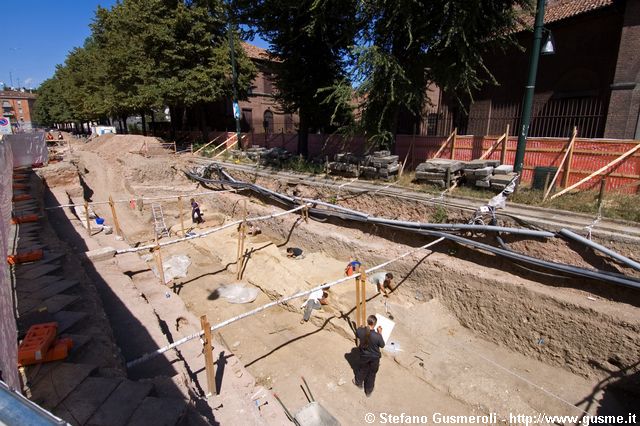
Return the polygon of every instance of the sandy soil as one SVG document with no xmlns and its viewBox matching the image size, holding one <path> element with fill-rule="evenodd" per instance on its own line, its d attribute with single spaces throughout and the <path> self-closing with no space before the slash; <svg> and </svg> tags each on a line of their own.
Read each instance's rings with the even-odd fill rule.
<svg viewBox="0 0 640 426">
<path fill-rule="evenodd" d="M 436 411 L 458 415 L 471 413 L 530 414 L 542 411 L 555 414 L 579 414 L 581 410 L 592 412 L 624 412 L 619 395 L 607 387 L 637 361 L 640 324 L 637 305 L 608 300 L 585 283 L 584 288 L 523 277 L 513 265 L 444 245 L 425 260 L 414 255 L 393 268 L 402 284 L 385 307 L 379 298 L 370 299 L 367 312 L 385 313 L 389 309 L 397 323 L 393 336 L 403 351 L 384 355 L 376 393 L 368 400 L 350 382 L 354 362 L 352 332 L 345 316 L 353 309 L 354 291 L 348 284 L 332 291 L 330 308 L 315 314 L 312 323 L 299 324 L 301 313 L 298 302 L 238 322 L 220 331 L 221 341 L 239 358 L 260 383 L 278 393 L 292 411 L 306 404 L 298 376 L 306 377 L 316 398 L 345 424 L 360 424 L 366 412 L 406 413 L 431 416 Z M 176 281 L 173 289 L 195 315 L 206 313 L 212 322 L 226 319 L 283 295 L 341 277 L 345 263 L 354 255 L 371 265 L 404 252 L 412 242 L 400 235 L 385 239 L 359 229 L 316 223 L 294 225 L 295 219 L 290 217 L 263 224 L 264 235 L 249 238 L 250 257 L 242 279 L 261 290 L 258 299 L 250 305 L 233 305 L 216 296 L 216 288 L 235 281 L 236 232 L 232 229 L 184 244 L 170 246 L 163 255 L 186 254 L 193 260 L 187 277 Z M 101 201 L 111 193 L 115 199 L 130 199 L 140 195 L 181 194 L 201 190 L 179 172 L 186 161 L 167 157 L 146 158 L 128 152 L 141 141 L 131 137 L 113 137 L 108 146 L 104 140 L 93 141 L 75 150 L 75 165 L 81 173 L 85 193 Z M 427 221 L 433 212 L 418 204 L 386 204 L 377 199 L 363 196 L 342 205 L 394 218 Z M 130 245 L 152 240 L 152 223 L 148 204 L 140 211 L 118 203 L 117 213 Z M 507 241 L 516 249 L 554 260 L 564 260 L 582 266 L 593 265 L 593 260 L 576 254 L 563 242 L 546 245 L 532 241 Z M 227 194 L 199 198 L 207 222 L 202 229 L 224 222 L 231 215 L 238 217 L 240 196 Z M 314 188 L 280 186 L 277 182 L 258 181 L 275 189 L 316 197 L 330 196 Z M 167 225 L 179 229 L 178 202 L 162 201 Z M 299 262 L 286 258 L 282 253 L 288 244 L 304 248 L 308 256 Z M 255 199 L 249 206 L 252 215 L 277 210 Z M 108 205 L 96 210 L 109 219 Z M 463 213 L 452 212 L 449 217 L 462 219 Z"/>
</svg>

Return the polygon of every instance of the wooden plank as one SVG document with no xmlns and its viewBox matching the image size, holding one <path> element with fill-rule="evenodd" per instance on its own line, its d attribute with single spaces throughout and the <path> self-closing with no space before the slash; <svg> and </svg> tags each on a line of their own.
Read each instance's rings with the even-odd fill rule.
<svg viewBox="0 0 640 426">
<path fill-rule="evenodd" d="M 19 280 L 28 280 L 35 279 L 48 274 L 52 272 L 56 271 L 62 267 L 58 264 L 59 265 L 52 264 L 47 265 L 38 265 L 38 267 L 28 271 L 22 274 L 18 270 L 16 273 L 16 278 Z"/>
<path fill-rule="evenodd" d="M 214 143 L 221 137 L 225 134 L 221 134 L 219 135 L 211 141 L 207 143 L 195 151 L 194 154 L 197 154 L 205 148 Z M 220 144 L 214 148 L 214 151 L 222 145 Z M 226 140 L 225 142 L 222 143 L 226 143 Z"/>
<path fill-rule="evenodd" d="M 432 158 L 434 159 L 438 157 L 450 141 L 452 139 L 455 132 L 454 130 L 449 136 L 441 145 L 436 153 Z"/>
<path fill-rule="evenodd" d="M 505 135 L 502 135 L 501 137 L 496 140 L 497 141 L 493 143 L 488 150 L 479 157 L 479 159 L 484 159 L 490 155 L 491 155 L 498 145 L 502 142 L 505 137 Z"/>
<path fill-rule="evenodd" d="M 457 134 L 457 128 L 455 128 L 453 134 L 452 145 L 450 153 L 450 159 L 455 159 L 455 155 Z"/>
<path fill-rule="evenodd" d="M 575 142 L 575 136 L 578 128 L 574 127 L 573 133 L 571 138 L 567 146 L 565 154 L 560 162 L 555 174 L 550 184 L 546 189 L 543 197 L 543 201 L 545 201 L 551 190 L 560 172 L 563 168 L 567 169 L 565 162 L 567 158 L 573 150 Z M 568 179 L 568 173 L 565 172 L 565 177 L 566 175 Z"/>
<path fill-rule="evenodd" d="M 35 310 L 39 311 L 44 310 L 52 314 L 56 313 L 79 300 L 79 296 L 71 295 L 57 294 L 43 301 L 31 301 L 27 299 L 21 303 L 20 299 L 18 302 L 18 310 L 22 316 Z"/>
<path fill-rule="evenodd" d="M 147 426 L 151 423 L 155 426 L 175 426 L 186 412 L 186 404 L 184 400 L 173 398 L 164 398 L 146 397 L 133 414 L 128 424 L 130 426 Z M 157 413 L 162 413 L 161 417 Z"/>
<path fill-rule="evenodd" d="M 510 124 L 507 124 L 506 127 L 505 135 L 505 139 L 502 146 L 501 154 L 501 158 L 500 160 L 501 164 L 505 164 L 506 162 L 507 147 L 509 139 Z"/>
<path fill-rule="evenodd" d="M 47 299 L 55 295 L 63 292 L 79 284 L 77 280 L 60 280 L 47 285 L 40 289 L 34 292 L 28 294 L 29 299 L 43 300 Z"/>
<path fill-rule="evenodd" d="M 152 391 L 153 387 L 149 382 L 136 382 L 128 380 L 124 380 L 120 384 L 99 408 L 88 421 L 87 424 L 93 426 L 124 426 L 144 399 Z"/>
<path fill-rule="evenodd" d="M 87 421 L 99 408 L 102 404 L 117 387 L 121 383 L 122 379 L 117 378 L 87 377 L 84 381 L 65 398 L 53 411 L 54 414 L 73 424 L 84 425 Z"/>
<path fill-rule="evenodd" d="M 208 389 L 207 397 L 218 393 L 216 388 L 213 355 L 212 348 L 211 327 L 206 315 L 200 316 L 202 330 L 204 330 L 203 349 L 205 360 L 205 364 L 207 383 L 207 391 Z"/>
<path fill-rule="evenodd" d="M 566 188 L 560 192 L 554 195 L 549 199 L 551 200 L 558 197 L 588 181 L 592 178 L 600 174 L 608 169 L 613 166 L 624 160 L 640 149 L 640 143 L 623 155 L 610 162 L 606 165 L 602 167 L 588 176 L 582 179 L 576 183 Z"/>
<path fill-rule="evenodd" d="M 577 133 L 577 127 L 574 126 L 570 143 L 568 150 L 568 158 L 566 159 L 566 163 L 564 167 L 564 170 L 562 182 L 562 188 L 566 188 L 568 184 L 571 171 L 571 167 L 573 156 L 573 151 L 575 144 L 575 140 Z M 560 166 L 561 168 L 563 163 L 562 162 Z M 564 163 L 564 158 L 563 161 Z"/>
<path fill-rule="evenodd" d="M 58 334 L 63 332 L 74 326 L 74 325 L 88 316 L 88 314 L 84 312 L 66 311 L 60 311 L 52 315 L 53 317 L 58 324 Z"/>
<path fill-rule="evenodd" d="M 52 363 L 51 367 L 43 374 L 38 376 L 37 382 L 32 386 L 31 391 L 32 395 L 30 399 L 36 403 L 49 410 L 54 408 L 85 380 L 89 375 L 93 371 L 97 368 L 95 365 L 86 364 L 64 363 Z"/>
</svg>

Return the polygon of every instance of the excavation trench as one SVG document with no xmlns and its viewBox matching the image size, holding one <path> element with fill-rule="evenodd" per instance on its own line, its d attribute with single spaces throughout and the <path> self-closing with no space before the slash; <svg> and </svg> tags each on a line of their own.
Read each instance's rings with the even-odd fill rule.
<svg viewBox="0 0 640 426">
<path fill-rule="evenodd" d="M 573 414 L 581 411 L 566 404 L 560 398 L 591 412 L 597 406 L 624 407 L 625 401 L 638 397 L 638 354 L 640 350 L 639 292 L 583 279 L 544 275 L 503 259 L 445 241 L 426 253 L 413 255 L 390 266 L 398 285 L 386 304 L 369 289 L 368 313 L 391 314 L 397 324 L 392 337 L 403 349 L 386 355 L 380 381 L 398 386 L 396 397 L 425 402 L 423 397 L 413 394 L 433 389 L 453 400 L 439 401 L 449 407 L 505 414 L 519 410 L 527 412 L 554 407 L 562 413 Z M 213 324 L 278 298 L 342 277 L 348 259 L 357 258 L 366 266 L 376 265 L 428 242 L 430 238 L 368 225 L 355 225 L 341 220 L 305 223 L 295 214 L 259 223 L 262 234 L 248 239 L 249 257 L 242 280 L 261 289 L 258 299 L 251 305 L 230 305 L 215 294 L 219 285 L 235 282 L 236 228 L 162 249 L 164 258 L 185 253 L 193 260 L 187 277 L 174 281 L 173 288 L 194 314 L 208 313 Z M 261 383 L 302 404 L 293 375 L 303 370 L 340 417 L 349 413 L 349 403 L 340 396 L 340 386 L 349 386 L 352 338 L 349 322 L 355 302 L 355 287 L 350 282 L 332 289 L 330 307 L 313 315 L 313 324 L 298 325 L 301 314 L 298 301 L 228 326 L 220 331 L 222 338 Z M 427 221 L 437 218 L 454 222 L 467 221 L 471 213 L 365 194 L 340 201 L 340 205 L 393 219 Z M 573 246 L 560 240 L 546 241 L 512 237 L 504 239 L 511 249 L 551 260 L 628 274 L 624 267 L 604 257 L 585 252 L 576 254 Z M 241 217 L 242 200 L 248 200 L 248 216 L 266 215 L 281 210 L 258 198 L 227 193 L 198 200 L 204 211 L 206 229 Z M 142 211 L 126 211 L 126 220 L 136 232 L 128 237 L 130 245 L 151 241 L 150 210 L 146 204 Z M 287 185 L 258 178 L 256 183 L 295 196 L 332 200 L 336 193 L 302 185 Z M 173 231 L 180 229 L 177 202 L 163 202 L 166 220 Z M 107 195 L 90 171 L 83 179 L 96 193 L 94 199 L 105 199 Z M 283 255 L 287 246 L 301 247 L 307 256 L 298 262 Z M 135 176 L 124 181 L 123 188 L 141 187 Z M 492 235 L 475 237 L 495 245 Z M 614 248 L 628 255 L 631 247 L 619 246 Z M 236 174 L 237 179 L 251 181 L 251 176 Z M 551 390 L 558 398 L 545 394 L 539 387 Z M 296 362 L 306 363 L 300 371 Z"/>
</svg>

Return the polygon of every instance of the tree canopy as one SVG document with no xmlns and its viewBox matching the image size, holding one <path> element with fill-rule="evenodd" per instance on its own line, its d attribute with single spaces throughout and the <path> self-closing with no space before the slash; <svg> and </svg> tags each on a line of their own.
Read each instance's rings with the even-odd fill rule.
<svg viewBox="0 0 640 426">
<path fill-rule="evenodd" d="M 134 0 L 122 0 L 110 9 L 98 8 L 91 27 L 92 33 L 83 46 L 70 51 L 64 64 L 58 67 L 53 77 L 43 83 L 36 105 L 36 117 L 43 125 L 58 122 L 98 120 L 105 117 L 120 117 L 164 107 L 183 108 L 223 99 L 229 96 L 232 85 L 227 32 L 226 12 L 222 1 Z M 239 83 L 245 95 L 256 69 L 242 50 L 239 42 L 235 44 Z"/>
</svg>

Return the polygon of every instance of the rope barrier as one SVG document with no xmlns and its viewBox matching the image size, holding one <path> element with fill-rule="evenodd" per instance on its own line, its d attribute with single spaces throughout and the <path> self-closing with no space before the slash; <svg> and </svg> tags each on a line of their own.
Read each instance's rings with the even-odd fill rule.
<svg viewBox="0 0 640 426">
<path fill-rule="evenodd" d="M 129 253 L 153 249 L 157 247 L 163 247 L 177 243 L 203 237 L 239 224 L 240 224 L 246 220 L 237 220 L 216 228 L 211 229 L 199 234 L 196 234 L 168 241 L 162 242 L 158 244 L 151 244 L 143 246 L 125 249 L 120 249 L 116 251 L 116 255 L 120 254 Z M 247 217 L 246 222 L 256 222 L 271 219 L 293 213 L 295 212 L 311 206 L 310 204 L 303 204 L 293 209 L 283 212 L 277 213 L 270 215 L 248 218 Z"/>
<path fill-rule="evenodd" d="M 211 326 L 211 331 L 217 330 L 237 321 L 254 315 L 274 306 L 282 304 L 294 299 L 308 295 L 318 290 L 325 289 L 344 282 L 352 280 L 362 274 L 358 273 L 339 279 L 329 283 L 324 283 L 309 290 L 301 291 L 297 293 L 266 304 L 260 307 L 224 321 L 215 325 Z M 152 352 L 145 354 L 138 358 L 127 363 L 127 369 L 144 362 L 162 354 L 191 340 L 197 339 L 204 334 L 204 329 L 198 332 L 184 337 L 167 346 L 158 349 Z M 391 260 L 370 268 L 364 272 L 368 274 L 421 250 L 426 249 L 444 240 L 444 236 L 420 247 L 409 251 Z"/>
<path fill-rule="evenodd" d="M 186 198 L 190 197 L 210 195 L 232 192 L 239 192 L 248 188 L 233 188 L 233 189 L 195 193 L 183 194 L 178 194 L 170 196 L 152 197 L 135 197 L 128 199 L 123 199 L 113 200 L 114 203 L 128 203 L 132 200 L 153 201 L 178 198 L 178 197 L 182 197 Z M 51 210 L 60 208 L 75 207 L 84 207 L 84 203 L 80 204 L 64 204 L 56 206 L 45 207 L 45 210 Z M 88 202 L 88 206 L 109 204 L 109 201 Z"/>
</svg>

